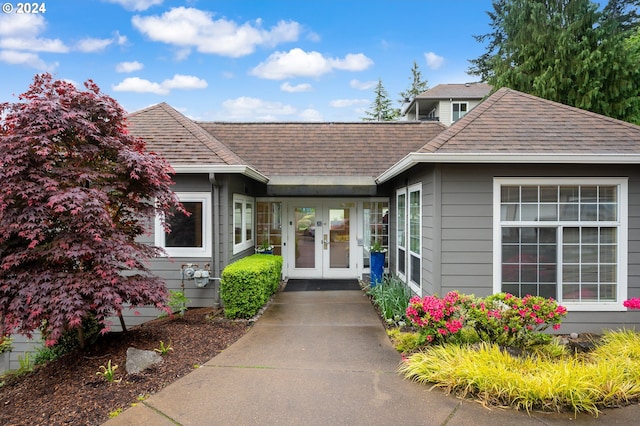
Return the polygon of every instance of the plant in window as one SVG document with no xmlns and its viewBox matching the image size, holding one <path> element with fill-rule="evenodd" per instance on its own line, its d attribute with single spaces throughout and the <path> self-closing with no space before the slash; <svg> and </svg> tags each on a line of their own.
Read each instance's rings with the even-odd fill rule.
<svg viewBox="0 0 640 426">
<path fill-rule="evenodd" d="M 264 235 L 262 239 L 262 243 L 256 248 L 256 252 L 258 253 L 267 254 L 271 254 L 273 251 L 273 245 L 271 245 L 269 239 L 267 235 Z"/>
<path fill-rule="evenodd" d="M 370 248 L 370 251 L 373 253 L 385 253 L 387 252 L 387 248 L 382 245 L 380 241 L 381 240 L 376 239 L 373 243 Z"/>
</svg>

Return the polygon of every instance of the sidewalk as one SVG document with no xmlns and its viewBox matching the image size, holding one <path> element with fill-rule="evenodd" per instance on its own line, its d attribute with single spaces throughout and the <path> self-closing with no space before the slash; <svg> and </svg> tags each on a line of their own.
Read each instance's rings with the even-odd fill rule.
<svg viewBox="0 0 640 426">
<path fill-rule="evenodd" d="M 278 292 L 274 302 L 245 336 L 204 365 L 143 402 L 107 422 L 105 426 L 132 425 L 455 425 L 549 425 L 636 424 L 640 418 L 640 406 L 636 405 L 622 409 L 606 410 L 597 418 L 587 415 L 533 413 L 529 415 L 509 409 L 486 408 L 476 402 L 460 400 L 439 390 L 405 380 L 395 372 L 401 358 L 391 344 L 379 319 L 368 299 L 361 291 Z"/>
</svg>

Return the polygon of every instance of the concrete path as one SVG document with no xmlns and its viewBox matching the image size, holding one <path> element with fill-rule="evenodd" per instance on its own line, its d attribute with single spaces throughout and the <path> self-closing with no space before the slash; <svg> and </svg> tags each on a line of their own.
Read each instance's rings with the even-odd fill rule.
<svg viewBox="0 0 640 426">
<path fill-rule="evenodd" d="M 622 409 L 606 410 L 597 418 L 586 415 L 525 413 L 499 408 L 485 408 L 481 404 L 445 395 L 439 390 L 405 380 L 395 372 L 401 358 L 392 346 L 378 317 L 366 296 L 360 291 L 316 291 L 312 292 L 282 292 L 248 333 L 209 362 L 143 402 L 107 422 L 106 426 L 131 425 L 490 425 L 546 425 L 639 424 L 640 406 L 636 405 Z"/>
</svg>

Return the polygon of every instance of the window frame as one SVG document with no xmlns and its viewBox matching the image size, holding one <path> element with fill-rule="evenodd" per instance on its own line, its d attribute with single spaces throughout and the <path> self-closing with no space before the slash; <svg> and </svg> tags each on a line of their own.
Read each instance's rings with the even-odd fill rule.
<svg viewBox="0 0 640 426">
<path fill-rule="evenodd" d="M 416 183 L 407 187 L 407 210 L 407 217 L 406 221 L 407 227 L 407 267 L 407 276 L 409 286 L 417 293 L 419 293 L 422 287 L 422 203 L 422 183 Z M 416 236 L 412 235 L 411 219 L 412 215 L 411 206 L 411 196 L 414 192 L 418 194 L 418 208 L 417 212 L 418 224 L 418 231 Z M 414 281 L 411 272 L 414 266 L 414 262 L 417 262 L 418 274 L 418 281 Z M 414 252 L 411 247 L 411 238 L 416 238 L 418 242 L 418 251 Z"/>
<path fill-rule="evenodd" d="M 161 216 L 156 216 L 154 230 L 154 240 L 155 246 L 165 249 L 166 256 L 174 258 L 181 257 L 212 257 L 212 207 L 211 194 L 208 192 L 175 192 L 180 202 L 202 203 L 202 212 L 203 218 L 201 227 L 202 239 L 202 247 L 166 247 L 166 234 L 161 222 Z"/>
<path fill-rule="evenodd" d="M 467 101 L 452 101 L 451 104 L 451 119 L 452 123 L 457 121 L 464 117 L 469 111 L 469 102 Z M 465 109 L 464 114 L 460 115 L 457 119 L 454 119 L 454 105 L 465 105 L 466 107 L 466 111 Z M 458 113 L 460 114 L 461 111 L 459 109 Z"/>
<path fill-rule="evenodd" d="M 232 217 L 232 230 L 233 254 L 236 254 L 254 247 L 255 235 L 255 198 L 246 195 L 234 193 L 232 199 L 231 213 Z M 240 243 L 236 243 L 235 237 L 236 221 L 236 204 L 240 202 L 242 206 L 241 213 L 241 224 L 240 222 L 241 237 L 242 241 Z M 251 219 L 250 228 L 251 234 L 250 238 L 247 238 L 247 205 L 251 205 Z"/>
<path fill-rule="evenodd" d="M 501 177 L 493 180 L 493 289 L 494 293 L 502 292 L 502 227 L 550 227 L 555 228 L 560 238 L 561 230 L 567 227 L 589 228 L 593 226 L 617 228 L 617 243 L 616 264 L 617 268 L 616 287 L 616 301 L 587 302 L 563 301 L 560 296 L 558 301 L 570 311 L 627 311 L 622 302 L 627 299 L 628 281 L 628 178 L 602 177 L 598 178 L 545 177 L 537 178 L 513 178 Z M 604 186 L 617 186 L 617 204 L 618 214 L 616 221 L 566 221 L 558 219 L 551 221 L 546 220 L 528 221 L 501 221 L 501 187 L 510 185 L 517 186 L 537 185 L 542 186 L 591 186 L 595 185 Z M 562 262 L 562 239 L 558 239 L 557 243 L 557 280 L 558 294 L 561 294 Z"/>
<path fill-rule="evenodd" d="M 407 214 L 407 194 L 406 187 L 404 187 L 396 190 L 396 198 L 395 202 L 396 212 L 396 219 L 395 223 L 396 229 L 396 274 L 401 280 L 406 282 L 407 260 L 407 251 L 406 247 L 407 235 L 407 224 L 406 220 Z M 404 197 L 404 211 L 400 212 L 399 201 L 400 197 Z M 404 272 L 400 270 L 400 261 L 404 267 Z M 401 250 L 404 255 L 400 256 Z M 403 237 L 404 242 L 400 241 Z"/>
</svg>

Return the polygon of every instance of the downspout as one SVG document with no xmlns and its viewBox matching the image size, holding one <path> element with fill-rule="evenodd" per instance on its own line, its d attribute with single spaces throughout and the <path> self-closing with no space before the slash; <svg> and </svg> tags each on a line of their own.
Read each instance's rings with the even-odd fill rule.
<svg viewBox="0 0 640 426">
<path fill-rule="evenodd" d="M 209 175 L 209 181 L 211 185 L 212 201 L 213 205 L 212 236 L 212 254 L 211 263 L 212 267 L 211 274 L 213 278 L 219 278 L 221 275 L 220 263 L 215 259 L 220 259 L 220 254 L 218 251 L 219 223 L 220 206 L 219 199 L 219 184 L 217 183 L 215 173 L 211 172 Z M 214 293 L 213 300 L 213 307 L 217 309 L 220 305 L 220 279 L 213 279 L 213 289 Z"/>
</svg>

